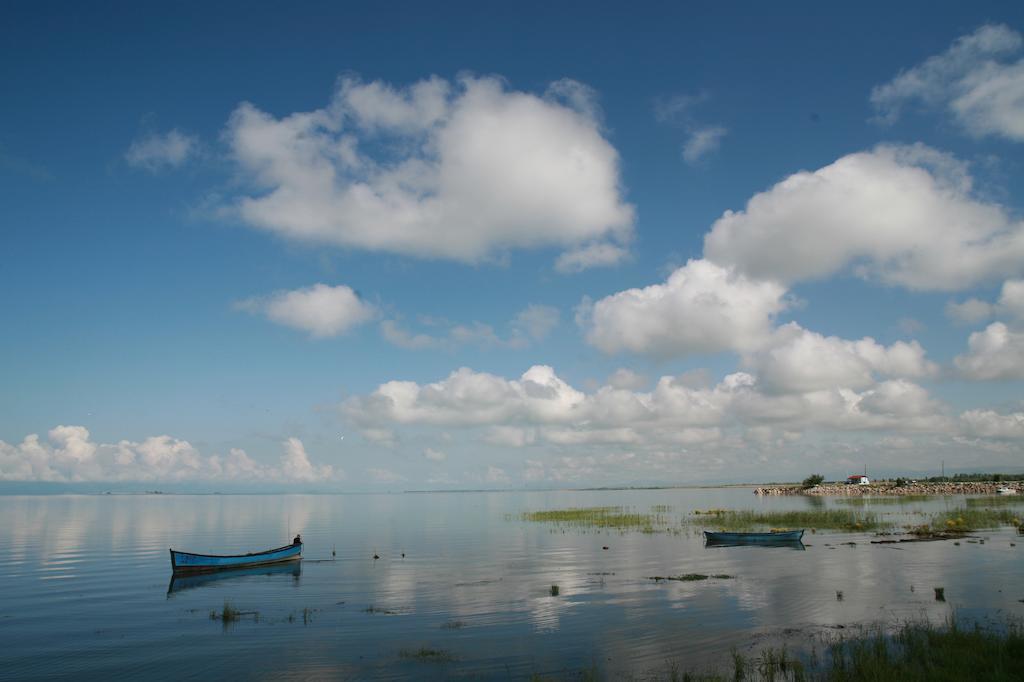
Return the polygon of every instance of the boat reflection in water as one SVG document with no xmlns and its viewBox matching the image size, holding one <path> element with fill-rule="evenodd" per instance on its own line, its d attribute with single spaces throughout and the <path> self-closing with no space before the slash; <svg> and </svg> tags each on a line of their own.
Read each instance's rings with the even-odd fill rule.
<svg viewBox="0 0 1024 682">
<path fill-rule="evenodd" d="M 800 550 L 806 549 L 802 543 L 803 529 L 793 531 L 745 532 L 722 532 L 704 531 L 706 547 L 731 547 L 740 546 L 779 547 Z"/>
<path fill-rule="evenodd" d="M 753 543 L 734 540 L 714 540 L 708 539 L 705 543 L 705 547 L 762 547 L 785 548 L 803 551 L 805 547 L 801 540 L 776 540 L 764 541 Z"/>
<path fill-rule="evenodd" d="M 228 569 L 210 573 L 188 574 L 178 574 L 172 575 L 167 592 L 168 597 L 177 592 L 194 588 L 222 584 L 226 581 L 258 579 L 260 577 L 271 577 L 284 579 L 285 576 L 291 576 L 294 587 L 298 585 L 301 574 L 301 560 L 246 568 Z"/>
</svg>

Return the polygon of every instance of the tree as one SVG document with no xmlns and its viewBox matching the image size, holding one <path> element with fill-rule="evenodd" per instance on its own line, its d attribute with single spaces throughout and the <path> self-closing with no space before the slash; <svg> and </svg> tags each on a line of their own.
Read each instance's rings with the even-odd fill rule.
<svg viewBox="0 0 1024 682">
<path fill-rule="evenodd" d="M 814 474 L 803 480 L 802 484 L 805 489 L 813 487 L 819 485 L 824 482 L 824 477 L 819 474 Z"/>
</svg>

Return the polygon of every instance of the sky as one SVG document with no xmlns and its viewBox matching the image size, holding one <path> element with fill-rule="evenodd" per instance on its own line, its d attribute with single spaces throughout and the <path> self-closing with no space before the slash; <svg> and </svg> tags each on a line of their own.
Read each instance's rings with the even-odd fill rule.
<svg viewBox="0 0 1024 682">
<path fill-rule="evenodd" d="M 1024 470 L 1024 7 L 1011 3 L 714 4 L 710 3 L 424 3 L 182 4 L 40 2 L 11 5 L 0 33 L 0 489 L 10 491 L 91 486 L 133 489 L 361 491 L 659 485 L 800 479 L 809 474 L 927 475 L 946 470 Z"/>
</svg>

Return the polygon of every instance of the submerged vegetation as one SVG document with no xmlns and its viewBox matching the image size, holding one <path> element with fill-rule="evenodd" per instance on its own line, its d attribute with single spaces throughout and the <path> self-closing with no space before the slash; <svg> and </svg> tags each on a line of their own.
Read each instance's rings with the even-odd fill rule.
<svg viewBox="0 0 1024 682">
<path fill-rule="evenodd" d="M 420 647 L 419 649 L 413 650 L 406 650 L 404 649 L 399 652 L 399 658 L 428 662 L 446 663 L 456 661 L 455 657 L 450 651 L 441 649 L 433 649 L 426 647 Z"/>
<path fill-rule="evenodd" d="M 873 505 L 899 505 L 926 500 L 931 496 L 906 496 L 899 498 L 849 498 L 836 500 L 838 506 L 793 510 L 744 510 L 722 509 L 695 510 L 690 514 L 673 515 L 667 505 L 655 505 L 649 513 L 639 512 L 630 507 L 610 506 L 531 511 L 505 518 L 550 524 L 564 532 L 568 529 L 584 532 L 588 530 L 653 533 L 687 533 L 692 530 L 752 531 L 798 529 L 862 532 L 885 531 L 898 524 L 886 515 L 855 508 Z M 1024 511 L 1014 507 L 1024 504 L 1024 497 L 967 498 L 964 506 L 928 515 L 916 509 L 913 514 L 924 517 L 911 532 L 919 536 L 960 533 L 1009 525 L 1022 527 Z"/>
<path fill-rule="evenodd" d="M 675 520 L 662 513 L 639 513 L 625 507 L 590 507 L 524 512 L 518 519 L 533 522 L 548 523 L 564 529 L 601 529 L 650 533 L 665 532 L 679 533 L 686 527 L 741 531 L 746 530 L 794 528 L 807 528 L 852 531 L 873 531 L 893 525 L 882 521 L 875 514 L 838 509 L 823 509 L 775 511 L 730 510 L 724 509 L 697 510 L 690 515 Z"/>
<path fill-rule="evenodd" d="M 823 682 L 923 682 L 933 680 L 983 680 L 1002 681 L 1019 680 L 1024 661 L 1024 634 L 1016 624 L 999 631 L 957 627 L 954 623 L 941 628 L 931 624 L 909 623 L 890 635 L 883 632 L 837 641 L 828 646 L 825 656 L 819 656 L 815 650 L 806 655 L 798 655 L 784 647 L 768 647 L 750 658 L 734 651 L 729 672 L 694 673 L 681 671 L 677 663 L 670 662 L 663 674 L 652 678 L 683 682 L 800 682 L 813 680 Z M 601 679 L 601 670 L 589 669 L 581 673 L 580 679 Z"/>
<path fill-rule="evenodd" d="M 769 511 L 733 510 L 709 510 L 700 514 L 700 520 L 693 520 L 703 526 L 722 530 L 737 531 L 765 529 L 802 528 L 827 529 L 849 531 L 872 531 L 888 527 L 892 524 L 881 521 L 876 514 L 834 509 L 818 509 L 812 510 Z"/>
<path fill-rule="evenodd" d="M 677 576 L 652 576 L 648 578 L 656 582 L 665 581 L 680 581 L 685 582 L 702 581 L 711 578 L 723 580 L 726 579 L 733 579 L 734 576 L 727 574 L 718 574 L 710 575 L 695 573 L 689 573 Z"/>
<path fill-rule="evenodd" d="M 558 510 L 548 510 L 523 513 L 520 518 L 527 521 L 557 524 L 563 526 L 582 528 L 601 528 L 621 530 L 637 530 L 654 533 L 654 526 L 667 526 L 667 519 L 660 513 L 638 513 L 627 507 L 615 506 L 576 508 Z"/>
<path fill-rule="evenodd" d="M 943 531 L 962 532 L 1011 525 L 1021 527 L 1023 514 L 1015 510 L 982 508 L 973 507 L 969 506 L 945 511 L 932 517 L 931 524 L 933 529 Z"/>
</svg>

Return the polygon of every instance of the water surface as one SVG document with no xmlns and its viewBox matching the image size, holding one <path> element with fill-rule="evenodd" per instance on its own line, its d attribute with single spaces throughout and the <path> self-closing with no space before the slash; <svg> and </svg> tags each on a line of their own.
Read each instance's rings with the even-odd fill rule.
<svg viewBox="0 0 1024 682">
<path fill-rule="evenodd" d="M 22 680 L 130 675 L 150 678 L 271 677 L 395 678 L 555 675 L 596 665 L 607 676 L 663 674 L 673 662 L 681 669 L 704 670 L 727 659 L 732 647 L 749 653 L 770 640 L 804 646 L 875 624 L 926 618 L 939 623 L 953 614 L 968 620 L 994 621 L 1024 617 L 1024 547 L 1011 529 L 979 533 L 984 542 L 871 545 L 872 533 L 807 533 L 805 550 L 754 547 L 706 548 L 697 528 L 652 534 L 571 529 L 519 520 L 522 511 L 619 504 L 642 513 L 664 504 L 677 516 L 712 507 L 778 509 L 845 504 L 841 499 L 757 498 L 747 488 L 712 489 L 363 495 L 225 496 L 134 495 L 0 497 L 0 678 Z M 196 552 L 235 553 L 280 546 L 300 530 L 306 544 L 302 566 L 172 582 L 168 547 Z M 962 497 L 869 506 L 868 510 L 907 523 L 922 523 L 929 513 L 963 504 Z M 649 577 L 684 573 L 727 574 L 735 578 L 688 582 L 653 582 Z M 209 617 L 227 601 L 242 611 L 259 612 L 227 625 Z M 422 649 L 445 652 L 442 661 L 408 655 Z M 933 587 L 945 587 L 946 602 L 935 601 Z"/>
</svg>

